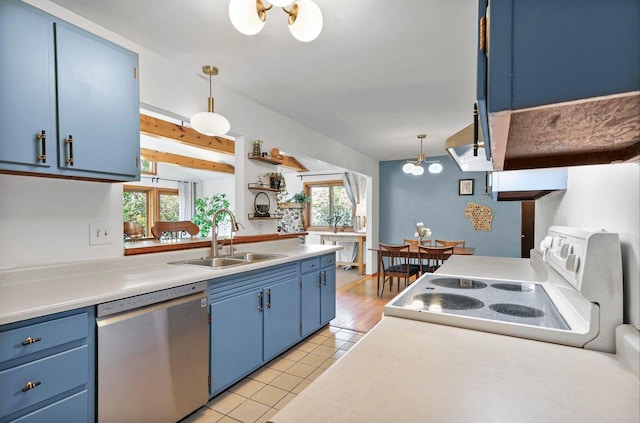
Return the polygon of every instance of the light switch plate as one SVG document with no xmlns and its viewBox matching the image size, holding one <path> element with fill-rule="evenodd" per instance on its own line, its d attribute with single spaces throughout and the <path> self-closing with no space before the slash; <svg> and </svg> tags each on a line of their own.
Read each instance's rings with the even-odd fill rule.
<svg viewBox="0 0 640 423">
<path fill-rule="evenodd" d="M 108 224 L 104 223 L 93 223 L 89 225 L 90 245 L 100 245 L 109 244 L 113 243 L 112 238 L 112 232 Z"/>
</svg>

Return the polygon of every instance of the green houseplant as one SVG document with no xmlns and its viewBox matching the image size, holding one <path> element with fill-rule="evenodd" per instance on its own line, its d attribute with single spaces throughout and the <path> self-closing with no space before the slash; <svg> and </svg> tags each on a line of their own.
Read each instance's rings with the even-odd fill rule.
<svg viewBox="0 0 640 423">
<path fill-rule="evenodd" d="M 191 220 L 200 228 L 199 236 L 204 237 L 209 235 L 212 225 L 212 217 L 217 211 L 223 208 L 228 208 L 230 204 L 226 194 L 222 193 L 211 195 L 195 199 L 195 213 Z M 221 223 L 226 216 L 222 214 L 216 219 L 216 224 Z"/>
</svg>

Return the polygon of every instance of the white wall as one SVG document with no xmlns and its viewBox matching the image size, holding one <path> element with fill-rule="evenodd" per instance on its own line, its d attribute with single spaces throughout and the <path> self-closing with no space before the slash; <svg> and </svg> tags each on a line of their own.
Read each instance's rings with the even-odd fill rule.
<svg viewBox="0 0 640 423">
<path fill-rule="evenodd" d="M 549 226 L 554 225 L 574 226 L 598 230 L 602 229 L 619 234 L 622 250 L 625 304 L 624 321 L 640 328 L 640 164 L 636 163 L 610 165 L 571 167 L 568 174 L 568 188 L 566 192 L 557 192 L 542 198 L 536 202 L 536 245 L 539 245 Z"/>
<path fill-rule="evenodd" d="M 106 246 L 89 246 L 88 222 L 109 222 L 121 235 L 122 203 L 122 184 L 93 183 L 0 175 L 0 193 L 2 197 L 0 231 L 4 238 L 0 252 L 0 268 L 122 256 L 123 252 L 122 236 L 118 236 L 114 243 Z M 248 205 L 238 200 L 249 198 L 243 166 L 247 162 L 244 144 L 256 139 L 263 139 L 266 145 L 275 146 L 294 155 L 312 157 L 369 175 L 378 175 L 378 161 L 309 129 L 300 124 L 224 87 L 222 75 L 213 88 L 217 111 L 229 118 L 238 145 L 236 167 L 241 170 L 236 174 L 235 197 L 238 201 L 234 210 L 241 216 L 246 216 Z M 78 26 L 139 53 L 140 73 L 140 102 L 182 116 L 190 116 L 204 108 L 209 81 L 202 77 L 199 69 L 186 69 L 46 0 L 26 0 L 31 4 Z M 261 228 L 251 227 L 246 233 L 259 232 Z"/>
</svg>

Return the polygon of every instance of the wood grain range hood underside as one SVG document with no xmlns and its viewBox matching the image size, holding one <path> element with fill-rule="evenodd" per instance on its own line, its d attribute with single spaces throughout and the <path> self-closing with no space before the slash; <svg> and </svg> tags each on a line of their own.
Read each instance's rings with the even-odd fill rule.
<svg viewBox="0 0 640 423">
<path fill-rule="evenodd" d="M 491 155 L 494 171 L 602 164 L 633 161 L 640 159 L 640 91 L 607 96 L 512 111 L 495 112 L 490 115 Z"/>
</svg>

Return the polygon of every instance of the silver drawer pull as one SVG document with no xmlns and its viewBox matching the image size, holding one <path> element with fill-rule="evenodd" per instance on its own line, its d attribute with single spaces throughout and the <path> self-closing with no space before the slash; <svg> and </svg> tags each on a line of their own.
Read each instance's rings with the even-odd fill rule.
<svg viewBox="0 0 640 423">
<path fill-rule="evenodd" d="M 22 343 L 22 345 L 26 345 L 24 346 L 31 344 L 41 341 L 41 338 L 39 337 L 31 338 L 33 337 L 27 337 Z"/>
<path fill-rule="evenodd" d="M 32 389 L 33 389 L 41 384 L 41 381 L 34 382 L 28 381 L 22 389 L 22 392 L 26 392 Z"/>
</svg>

